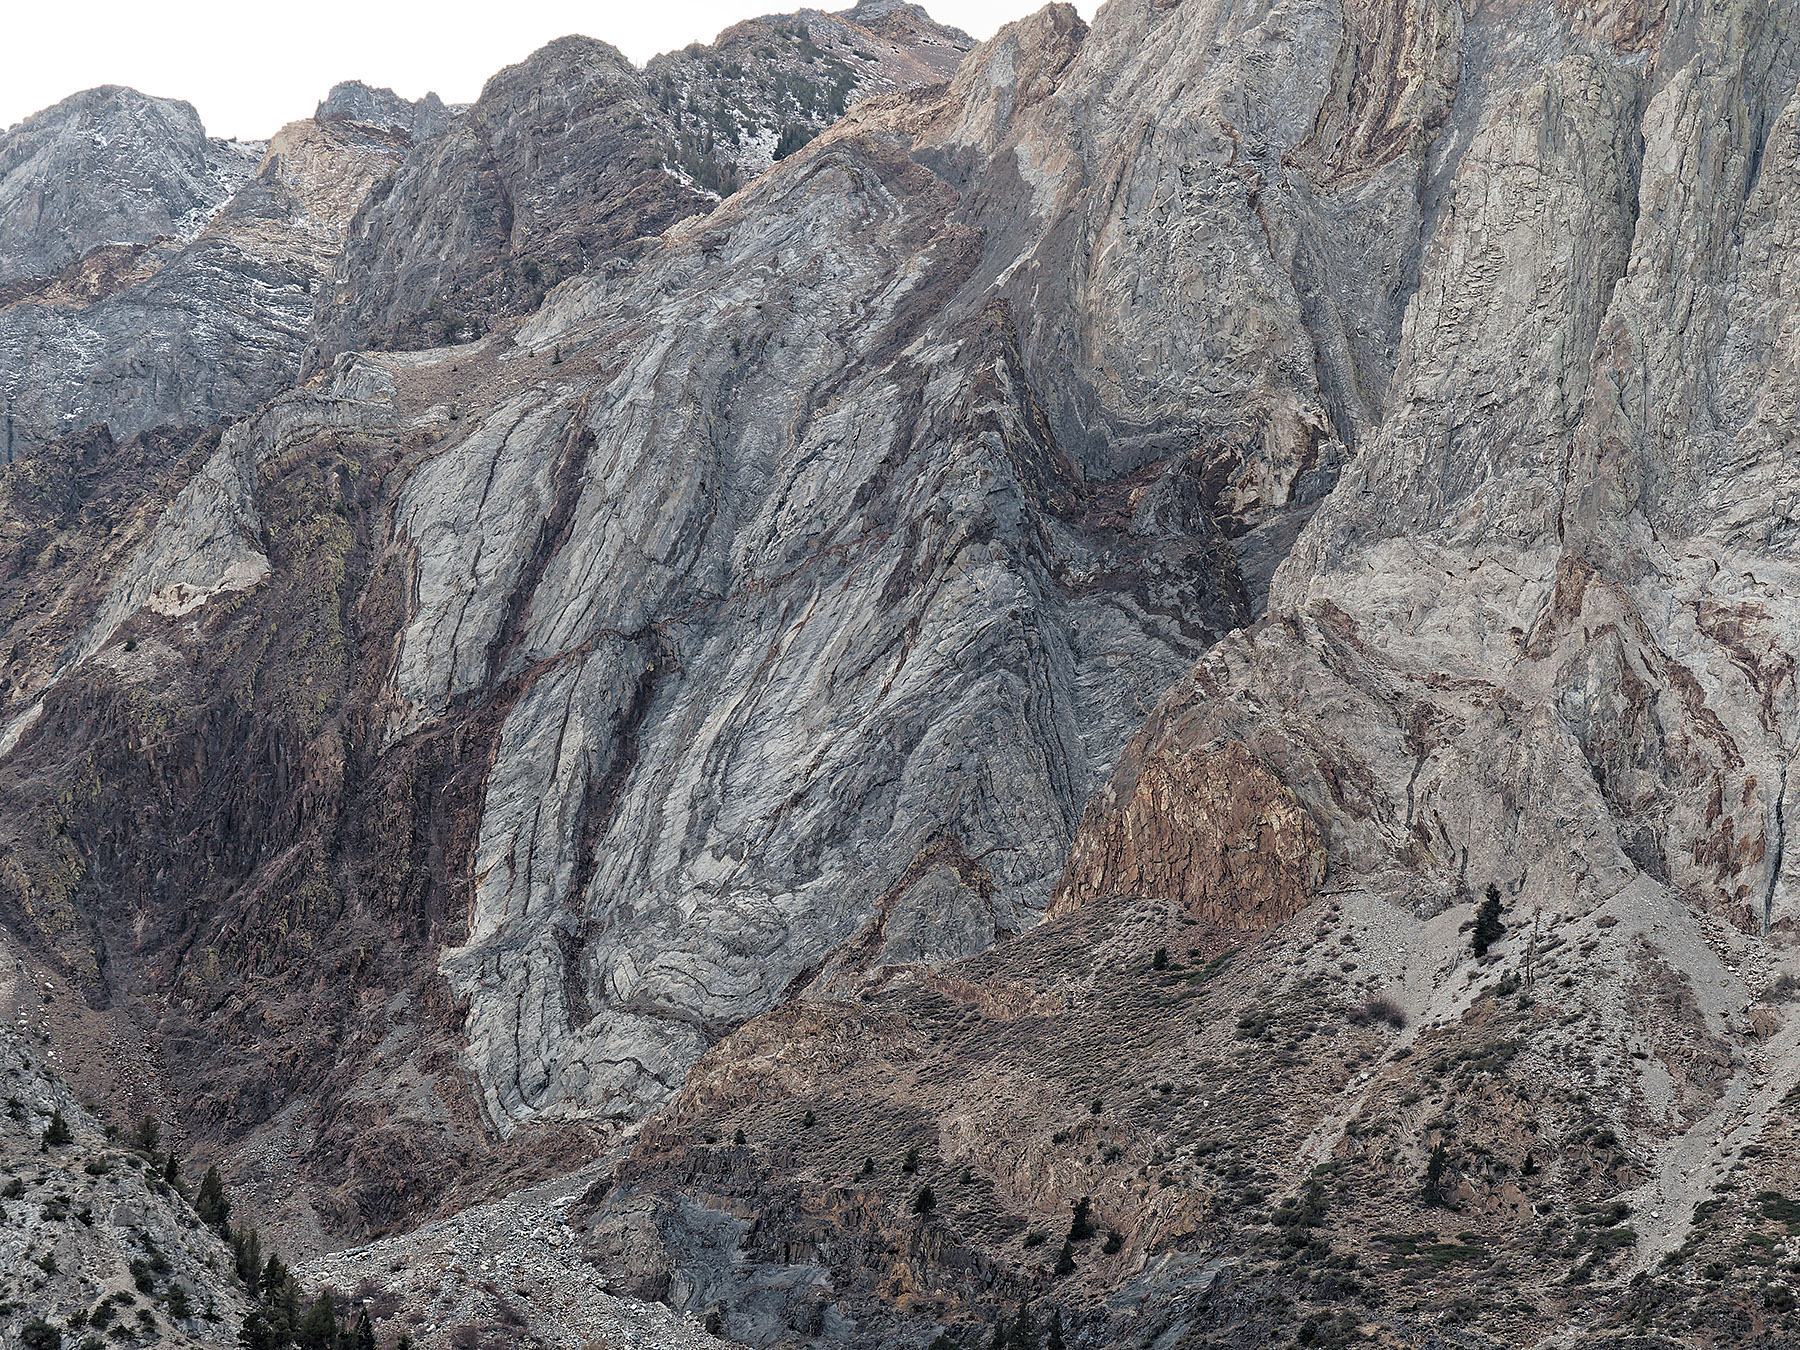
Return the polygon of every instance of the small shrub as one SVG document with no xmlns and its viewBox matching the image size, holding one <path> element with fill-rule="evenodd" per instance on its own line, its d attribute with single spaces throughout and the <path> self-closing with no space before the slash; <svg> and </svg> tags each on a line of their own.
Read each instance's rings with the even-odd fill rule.
<svg viewBox="0 0 1800 1350">
<path fill-rule="evenodd" d="M 1116 1254 L 1122 1249 L 1123 1243 L 1122 1235 L 1116 1230 L 1109 1230 L 1102 1245 L 1102 1253 L 1109 1255 Z"/>
<path fill-rule="evenodd" d="M 903 1173 L 910 1175 L 916 1173 L 919 1165 L 919 1148 L 915 1146 L 908 1149 L 903 1161 L 901 1169 Z"/>
<path fill-rule="evenodd" d="M 1408 1022 L 1405 1012 L 1395 1000 L 1386 995 L 1377 994 L 1369 997 L 1347 1014 L 1347 1020 L 1357 1027 L 1384 1024 L 1396 1030 L 1403 1030 Z"/>
<path fill-rule="evenodd" d="M 1157 947 L 1153 955 L 1152 968 L 1158 971 L 1167 970 L 1169 963 L 1167 947 Z"/>
<path fill-rule="evenodd" d="M 1069 1241 L 1084 1241 L 1093 1237 L 1096 1231 L 1092 1219 L 1090 1197 L 1084 1196 L 1075 1202 L 1071 1224 L 1068 1234 Z"/>
</svg>

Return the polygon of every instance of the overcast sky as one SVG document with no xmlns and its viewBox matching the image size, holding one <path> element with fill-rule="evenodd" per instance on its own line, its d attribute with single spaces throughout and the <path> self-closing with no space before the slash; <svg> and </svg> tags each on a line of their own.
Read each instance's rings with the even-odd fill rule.
<svg viewBox="0 0 1800 1350">
<path fill-rule="evenodd" d="M 720 29 L 746 17 L 801 8 L 796 0 L 488 0 L 480 4 L 413 0 L 230 0 L 0 0 L 5 16 L 0 45 L 0 127 L 7 127 L 74 92 L 106 83 L 129 85 L 153 95 L 184 99 L 196 106 L 210 134 L 261 140 L 287 121 L 308 115 L 333 84 L 350 78 L 393 89 L 411 99 L 433 90 L 450 103 L 473 101 L 487 77 L 556 37 L 575 31 L 608 40 L 637 62 L 696 40 L 710 41 Z M 1039 8 L 1044 0 L 927 0 L 932 16 L 985 39 L 1000 24 Z M 847 8 L 855 0 L 814 0 L 816 8 Z M 1098 0 L 1077 0 L 1090 18 Z"/>
</svg>

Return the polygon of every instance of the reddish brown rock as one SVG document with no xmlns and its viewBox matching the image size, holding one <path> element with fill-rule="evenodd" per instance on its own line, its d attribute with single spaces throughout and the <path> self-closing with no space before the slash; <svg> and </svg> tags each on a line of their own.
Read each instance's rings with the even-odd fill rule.
<svg viewBox="0 0 1800 1350">
<path fill-rule="evenodd" d="M 1105 897 L 1140 896 L 1180 901 L 1197 917 L 1230 929 L 1257 930 L 1291 917 L 1309 901 L 1325 872 L 1325 852 L 1318 827 L 1300 800 L 1239 742 L 1231 741 L 1218 751 L 1165 749 L 1153 752 L 1133 772 L 1123 765 L 1115 783 L 1091 802 L 1056 895 L 1052 912 L 1063 913 Z"/>
</svg>

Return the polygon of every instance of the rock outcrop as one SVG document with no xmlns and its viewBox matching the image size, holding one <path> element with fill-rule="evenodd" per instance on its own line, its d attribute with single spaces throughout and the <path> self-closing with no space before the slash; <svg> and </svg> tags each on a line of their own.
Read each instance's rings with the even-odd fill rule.
<svg viewBox="0 0 1800 1350">
<path fill-rule="evenodd" d="M 728 29 L 716 43 L 658 57 L 641 71 L 607 43 L 580 36 L 562 38 L 491 78 L 478 100 L 420 144 L 356 217 L 331 290 L 321 297 L 310 362 L 318 370 L 341 352 L 369 347 L 415 349 L 472 339 L 535 309 L 558 280 L 619 266 L 675 222 L 704 212 L 862 98 L 942 81 L 973 43 L 906 4 L 875 4 L 834 16 L 808 10 L 789 18 L 753 20 Z"/>
<path fill-rule="evenodd" d="M 290 123 L 265 145 L 208 140 L 190 107 L 110 88 L 78 95 L 14 128 L 0 166 L 0 220 L 20 241 L 0 270 L 0 457 L 8 462 L 98 423 L 120 440 L 153 428 L 203 424 L 252 410 L 296 379 L 319 290 L 344 242 L 346 225 L 373 185 L 392 169 L 409 143 L 413 122 L 430 129 L 432 99 L 397 126 L 394 105 L 411 110 L 388 92 L 342 86 L 313 118 Z M 51 187 L 64 193 L 92 193 L 61 201 Z"/>
<path fill-rule="evenodd" d="M 1274 10 L 1114 0 L 1093 21 L 1053 4 L 950 65 L 903 6 L 763 23 L 641 72 L 589 39 L 558 41 L 454 113 L 338 90 L 180 250 L 246 248 L 333 281 L 310 320 L 308 379 L 227 428 L 32 438 L 6 473 L 8 677 L 0 721 L 0 883 L 20 938 L 122 1026 L 152 1029 L 169 1088 L 257 1207 L 316 1249 L 601 1159 L 575 1218 L 588 1252 L 630 1286 L 745 1342 L 969 1340 L 1022 1299 L 1053 1300 L 1087 1344 L 1417 1343 L 1421 1315 L 1474 1345 L 1622 1345 L 1635 1325 L 1726 1325 L 1774 1346 L 1795 1303 L 1785 1235 L 1800 1030 L 1792 1026 L 1794 716 L 1792 236 L 1800 152 L 1800 49 L 1781 5 L 1309 3 Z M 855 70 L 852 27 L 891 38 L 891 81 L 732 193 L 696 121 L 723 106 L 758 171 L 801 66 Z M 1762 1252 L 1753 1288 L 1709 1276 L 1735 1242 Z M 1087 1195 L 1101 1250 L 1049 1243 Z M 1443 1271 L 1475 1264 L 1496 1306 L 1464 1305 Z M 1476 953 L 1463 929 L 1491 884 L 1502 913 Z M 64 294 L 103 284 L 44 254 Z M 1 313 L 48 323 L 50 289 Z M 501 1316 L 457 1273 L 450 1302 Z M 367 164 L 367 193 L 326 166 Z"/>
<path fill-rule="evenodd" d="M 0 1116 L 0 1171 L 9 1179 L 0 1190 L 0 1259 L 2 1263 L 0 1333 L 17 1345 L 70 1344 L 87 1329 L 125 1341 L 184 1347 L 235 1347 L 246 1300 L 233 1272 L 231 1248 L 196 1218 L 187 1197 L 161 1178 L 161 1162 L 123 1145 L 75 1101 L 69 1089 L 44 1067 L 13 1028 L 0 1026 L 0 1070 L 7 1104 Z M 59 1122 L 68 1137 L 57 1143 L 53 1126 Z"/>
</svg>

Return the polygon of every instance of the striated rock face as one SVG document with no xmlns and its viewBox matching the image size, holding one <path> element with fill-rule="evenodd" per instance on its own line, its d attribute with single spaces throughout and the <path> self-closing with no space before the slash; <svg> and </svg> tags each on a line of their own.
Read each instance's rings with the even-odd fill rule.
<svg viewBox="0 0 1800 1350">
<path fill-rule="evenodd" d="M 7 260 L 19 278 L 0 290 L 0 399 L 4 405 L 4 456 L 9 462 L 48 442 L 100 423 L 121 439 L 155 427 L 204 423 L 253 409 L 296 378 L 319 287 L 343 243 L 345 226 L 374 183 L 392 168 L 410 142 L 411 125 L 393 125 L 402 102 L 389 93 L 342 86 L 314 118 L 289 124 L 264 146 L 206 140 L 190 108 L 110 88 L 76 96 L 16 127 L 8 140 L 17 165 L 0 172 L 16 230 L 56 211 L 55 245 L 23 243 Z M 96 202 L 46 200 L 46 182 L 83 184 L 93 189 Z M 434 125 L 430 99 L 411 118 L 426 130 Z M 136 217 L 124 219 L 118 202 L 135 202 Z M 114 158 L 90 163 L 103 145 Z"/>
<path fill-rule="evenodd" d="M 749 21 L 726 31 L 717 44 L 658 57 L 641 72 L 610 45 L 587 37 L 564 37 L 492 78 L 478 99 L 419 147 L 358 214 L 331 290 L 321 298 L 311 359 L 315 370 L 340 352 L 371 346 L 413 349 L 480 336 L 500 321 L 534 311 L 558 280 L 616 265 L 678 220 L 703 212 L 770 164 L 777 150 L 816 133 L 861 98 L 942 81 L 973 43 L 906 4 L 871 6 L 833 16 L 809 10 L 787 19 Z"/>
<path fill-rule="evenodd" d="M 344 89 L 271 145 L 263 168 L 190 244 L 334 269 L 310 329 L 309 379 L 226 429 L 33 439 L 5 476 L 8 661 L 0 730 L 0 888 L 33 957 L 77 976 L 105 1016 L 153 1029 L 169 1087 L 257 1204 L 316 1248 L 600 1156 L 661 1109 L 578 1209 L 589 1251 L 632 1283 L 746 1341 L 972 1342 L 1003 1304 L 1053 1295 L 1091 1343 L 1247 1345 L 1414 1336 L 1420 1281 L 1459 1319 L 1444 1268 L 1498 1253 L 1489 1344 L 1618 1343 L 1647 1307 L 1680 1319 L 1777 1315 L 1791 1292 L 1770 1273 L 1753 1309 L 1702 1281 L 1712 1186 L 1740 1169 L 1742 1198 L 1800 1186 L 1781 1104 L 1800 1079 L 1790 1007 L 1794 713 L 1792 268 L 1800 51 L 1781 7 L 1317 2 L 1269 9 L 1114 0 L 1088 25 L 1061 5 L 1007 28 L 928 88 L 920 49 L 911 93 L 868 100 L 722 201 L 704 192 L 691 139 L 720 106 L 746 146 L 788 117 L 798 65 L 856 69 L 824 19 L 774 20 L 638 73 L 602 43 L 567 38 L 501 75 L 456 116 Z M 1120 1241 L 1058 1274 L 1039 1242 L 1087 1194 Z M 1461 929 L 1490 882 L 1506 904 L 1503 935 L 1476 960 Z M 932 47 L 910 10 L 866 7 L 834 22 Z M 745 49 L 770 102 L 739 108 L 724 95 Z M 111 284 L 99 262 L 54 283 L 75 298 Z M 914 1213 L 917 1147 L 944 1214 Z M 348 221 L 341 253 L 298 221 Z M 331 165 L 368 165 L 367 196 Z"/>
<path fill-rule="evenodd" d="M 197 234 L 254 171 L 255 149 L 208 139 L 193 108 L 184 102 L 153 98 L 114 85 L 78 93 L 8 129 L 0 154 L 0 298 L 13 302 L 101 249 L 125 250 Z"/>
<path fill-rule="evenodd" d="M 921 7 L 899 0 L 872 0 L 835 15 L 805 8 L 792 16 L 749 20 L 723 31 L 711 47 L 696 45 L 652 59 L 644 69 L 646 85 L 672 126 L 678 156 L 672 166 L 704 188 L 729 193 L 820 132 L 856 101 L 946 81 L 976 43 L 961 31 L 935 23 Z"/>
<path fill-rule="evenodd" d="M 1129 769 L 1122 765 L 1090 806 L 1091 817 L 1076 840 L 1058 895 L 1058 909 L 1067 909 L 1110 896 L 1145 896 L 1180 901 L 1197 917 L 1221 929 L 1261 929 L 1288 919 L 1305 907 L 1325 873 L 1325 851 L 1318 830 L 1302 803 L 1240 743 L 1230 742 L 1215 751 L 1161 752 Z"/>
</svg>

